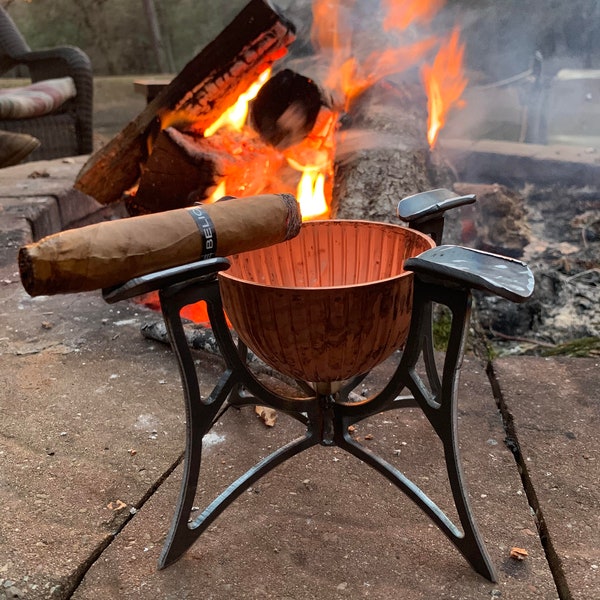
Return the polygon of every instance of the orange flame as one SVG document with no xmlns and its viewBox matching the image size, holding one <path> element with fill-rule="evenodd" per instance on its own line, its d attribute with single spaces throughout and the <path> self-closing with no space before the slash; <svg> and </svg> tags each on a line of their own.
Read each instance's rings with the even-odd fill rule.
<svg viewBox="0 0 600 600">
<path fill-rule="evenodd" d="M 433 18 L 445 4 L 445 0 L 386 0 L 387 14 L 383 21 L 383 27 L 386 32 L 394 29 L 403 30 L 407 29 L 412 23 L 421 21 L 426 23 L 432 20 Z"/>
<path fill-rule="evenodd" d="M 365 53 L 354 47 L 353 28 L 350 17 L 353 4 L 339 0 L 314 0 L 312 40 L 327 68 L 322 84 L 333 96 L 333 109 L 323 109 L 311 134 L 302 142 L 282 153 L 269 147 L 268 152 L 278 154 L 262 161 L 273 166 L 281 160 L 287 160 L 288 165 L 301 173 L 296 193 L 304 219 L 329 217 L 330 212 L 328 202 L 333 184 L 333 163 L 335 156 L 335 134 L 340 110 L 349 110 L 352 100 L 386 76 L 399 73 L 423 62 L 439 41 L 433 36 L 396 47 L 388 47 L 376 52 Z M 422 67 L 422 75 L 427 89 L 429 110 L 428 139 L 433 148 L 450 108 L 459 102 L 467 82 L 462 75 L 462 57 L 464 49 L 460 44 L 458 30 L 454 30 L 447 44 L 441 47 L 432 65 Z M 381 0 L 386 12 L 382 25 L 385 31 L 404 30 L 412 24 L 429 22 L 444 5 L 446 0 Z M 281 178 L 274 174 L 270 183 L 257 176 L 250 188 L 237 173 L 245 167 L 233 163 L 225 169 L 225 176 L 206 201 L 212 202 L 229 193 L 233 195 L 279 191 L 292 191 L 293 187 L 283 190 L 285 177 Z M 265 70 L 252 86 L 203 133 L 204 137 L 214 136 L 219 130 L 235 131 L 245 135 L 249 103 L 268 79 L 271 71 Z M 236 149 L 229 147 L 228 151 L 232 156 L 243 147 L 235 139 Z M 224 146 L 230 146 L 226 136 L 222 133 Z M 279 190 L 269 189 L 269 185 L 279 185 Z"/>
<path fill-rule="evenodd" d="M 366 54 L 353 46 L 353 28 L 349 18 L 349 7 L 340 0 L 313 0 L 313 21 L 312 38 L 313 44 L 328 64 L 324 85 L 332 93 L 334 102 L 340 109 L 348 111 L 352 100 L 380 80 L 390 75 L 400 73 L 423 61 L 425 57 L 434 47 L 438 40 L 432 37 L 395 47 L 389 47 Z M 446 0 L 388 0 L 384 2 L 386 13 L 384 20 L 384 30 L 404 29 L 413 22 L 429 20 L 444 4 Z"/>
<path fill-rule="evenodd" d="M 402 72 L 419 63 L 436 44 L 436 38 L 430 37 L 410 45 L 386 50 L 379 52 L 373 52 L 360 61 L 353 58 L 346 61 L 337 75 L 340 80 L 338 87 L 342 89 L 346 99 L 345 108 L 347 110 L 351 101 L 377 82 L 387 76 Z"/>
<path fill-rule="evenodd" d="M 431 148 L 435 147 L 439 133 L 445 124 L 449 112 L 454 108 L 460 108 L 464 106 L 462 95 L 468 82 L 464 75 L 463 66 L 464 45 L 460 41 L 460 32 L 455 28 L 446 44 L 440 47 L 432 65 L 425 65 L 422 69 L 422 76 L 427 91 L 429 116 L 427 137 Z"/>
<path fill-rule="evenodd" d="M 249 109 L 249 103 L 255 97 L 262 86 L 270 78 L 271 69 L 267 69 L 258 77 L 257 81 L 253 83 L 247 91 L 241 94 L 235 104 L 229 108 L 213 123 L 204 131 L 204 137 L 210 137 L 218 130 L 223 127 L 228 127 L 236 131 L 241 131 L 246 122 Z"/>
<path fill-rule="evenodd" d="M 318 218 L 328 218 L 330 211 L 328 200 L 331 196 L 333 176 L 333 168 L 335 156 L 335 133 L 337 128 L 338 112 L 322 109 L 313 130 L 302 143 L 288 149 L 285 153 L 288 164 L 293 168 L 302 173 L 296 194 L 301 210 L 303 220 Z"/>
<path fill-rule="evenodd" d="M 314 0 L 312 39 L 327 69 L 322 84 L 333 96 L 333 109 L 323 109 L 311 134 L 302 142 L 280 154 L 292 168 L 301 173 L 296 193 L 304 219 L 328 217 L 331 212 L 328 203 L 333 185 L 334 138 L 340 110 L 350 110 L 351 101 L 384 77 L 404 71 L 424 61 L 439 41 L 432 36 L 411 43 L 362 54 L 354 45 L 351 17 L 352 4 L 341 0 Z M 422 74 L 427 89 L 429 110 L 428 138 L 432 148 L 451 108 L 458 103 L 466 85 L 466 80 L 462 75 L 462 57 L 464 49 L 460 44 L 458 30 L 454 30 L 447 44 L 440 49 L 432 65 L 423 67 Z M 386 13 L 383 23 L 384 31 L 403 30 L 412 24 L 429 22 L 444 5 L 446 0 L 382 0 Z M 247 118 L 249 103 L 271 75 L 268 69 L 234 104 L 203 132 L 205 137 L 212 136 L 222 128 L 243 132 Z M 242 190 L 236 190 L 237 166 L 233 164 L 226 169 L 227 173 L 208 199 L 214 201 L 228 193 L 235 195 L 248 192 L 248 185 Z M 257 188 L 253 193 L 270 192 L 266 181 L 264 190 Z M 277 182 L 281 190 L 282 180 L 273 175 L 273 185 Z M 273 166 L 279 159 L 274 156 L 270 159 Z"/>
<path fill-rule="evenodd" d="M 262 147 L 263 160 L 257 156 L 255 168 L 259 169 L 263 162 L 276 164 L 286 159 L 290 166 L 301 174 L 295 191 L 304 220 L 317 217 L 326 218 L 330 212 L 327 200 L 330 195 L 330 182 L 333 176 L 334 146 L 333 138 L 337 124 L 337 113 L 324 110 L 319 116 L 311 134 L 299 144 L 283 153 L 269 147 Z M 242 132 L 249 139 L 253 137 L 253 132 L 244 130 L 250 102 L 270 76 L 270 70 L 264 72 L 252 86 L 204 132 L 204 137 L 213 137 L 220 131 L 218 145 L 227 149 L 227 154 L 233 156 L 242 152 L 253 152 L 240 138 L 233 137 L 223 130 Z M 258 175 L 254 178 L 256 186 L 250 191 L 247 186 L 238 190 L 239 184 L 245 181 L 244 172 L 252 162 L 245 165 L 235 160 L 231 163 L 224 166 L 224 177 L 204 202 L 213 202 L 227 194 L 237 195 L 241 193 L 261 193 L 271 191 L 285 191 L 285 186 L 274 173 L 270 178 L 273 182 L 265 181 Z M 269 184 L 274 185 L 277 189 L 270 189 Z"/>
<path fill-rule="evenodd" d="M 301 208 L 301 212 L 303 220 L 319 217 L 325 217 L 329 213 L 329 209 L 325 194 L 325 175 L 318 168 L 310 167 L 304 167 L 298 189 L 297 195 Z"/>
<path fill-rule="evenodd" d="M 205 138 L 215 136 L 215 145 L 233 160 L 223 166 L 224 176 L 206 201 L 212 202 L 227 194 L 238 195 L 257 193 L 292 192 L 295 181 L 291 182 L 287 173 L 280 176 L 278 172 L 284 163 L 300 173 L 296 193 L 300 206 L 303 220 L 329 217 L 334 174 L 335 136 L 341 111 L 348 111 L 353 100 L 378 81 L 390 75 L 400 73 L 423 62 L 440 40 L 432 36 L 423 38 L 419 41 L 397 45 L 402 36 L 394 34 L 418 23 L 428 23 L 445 4 L 445 0 L 382 0 L 381 4 L 386 12 L 381 31 L 389 34 L 381 41 L 382 51 L 366 53 L 354 45 L 351 11 L 359 0 L 314 0 L 312 39 L 316 51 L 320 56 L 319 65 L 326 65 L 326 70 L 321 77 L 321 84 L 332 95 L 332 108 L 322 108 L 312 132 L 300 143 L 282 152 L 256 144 L 256 134 L 246 127 L 249 104 L 270 76 L 270 69 L 263 72 L 254 84 L 203 133 Z M 464 45 L 460 43 L 458 28 L 454 29 L 447 42 L 440 47 L 432 64 L 423 66 L 421 72 L 428 97 L 429 122 L 427 136 L 432 149 L 434 145 L 451 109 L 464 104 L 461 98 L 467 83 L 463 73 Z M 183 316 L 197 322 L 208 322 L 205 302 L 188 306 Z M 189 125 L 186 115 L 174 112 L 161 118 L 161 127 L 180 124 Z M 239 157 L 254 152 L 263 154 L 254 161 L 240 162 Z M 384 47 L 392 40 L 398 47 Z M 250 139 L 248 144 L 241 138 Z"/>
</svg>

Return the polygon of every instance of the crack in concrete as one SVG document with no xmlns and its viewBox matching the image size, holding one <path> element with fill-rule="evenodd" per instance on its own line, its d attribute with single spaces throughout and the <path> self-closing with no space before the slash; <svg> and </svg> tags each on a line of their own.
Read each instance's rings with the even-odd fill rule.
<svg viewBox="0 0 600 600">
<path fill-rule="evenodd" d="M 185 454 L 183 451 L 178 457 L 167 469 L 149 488 L 134 508 L 136 510 L 130 513 L 117 528 L 116 530 L 106 537 L 102 543 L 100 543 L 90 555 L 87 560 L 82 563 L 70 579 L 68 589 L 65 589 L 63 599 L 66 600 L 70 599 L 79 587 L 88 572 L 96 562 L 117 538 L 127 525 L 158 490 L 167 479 L 182 462 Z"/>
<path fill-rule="evenodd" d="M 501 415 L 504 429 L 506 434 L 505 444 L 513 454 L 530 508 L 534 511 L 538 533 L 560 600 L 573 600 L 563 568 L 561 560 L 556 550 L 540 504 L 524 458 L 522 454 L 513 416 L 506 403 L 499 383 L 496 376 L 492 362 L 488 361 L 486 368 L 486 373 L 490 382 L 495 400 Z"/>
</svg>

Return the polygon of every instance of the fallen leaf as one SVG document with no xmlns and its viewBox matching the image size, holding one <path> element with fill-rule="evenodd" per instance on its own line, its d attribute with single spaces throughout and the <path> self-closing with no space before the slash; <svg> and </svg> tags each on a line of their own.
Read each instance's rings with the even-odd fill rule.
<svg viewBox="0 0 600 600">
<path fill-rule="evenodd" d="M 524 549 L 516 547 L 512 547 L 510 551 L 510 557 L 516 560 L 522 561 L 523 560 L 528 556 L 528 552 Z"/>
<path fill-rule="evenodd" d="M 107 508 L 113 511 L 117 511 L 126 508 L 127 504 L 118 499 L 115 501 L 110 502 L 107 506 Z"/>
<path fill-rule="evenodd" d="M 257 415 L 261 418 L 266 426 L 270 427 L 274 427 L 277 417 L 277 412 L 273 409 L 269 407 L 261 406 L 255 406 L 255 411 Z"/>
</svg>

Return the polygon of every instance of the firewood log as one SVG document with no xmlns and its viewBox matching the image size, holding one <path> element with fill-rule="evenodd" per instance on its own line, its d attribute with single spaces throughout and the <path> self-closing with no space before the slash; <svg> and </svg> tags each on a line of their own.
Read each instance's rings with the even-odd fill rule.
<svg viewBox="0 0 600 600">
<path fill-rule="evenodd" d="M 202 131 L 211 124 L 249 88 L 267 68 L 284 55 L 294 38 L 294 26 L 273 9 L 266 0 L 251 0 L 232 22 L 216 38 L 188 63 L 169 85 L 130 123 L 109 143 L 91 156 L 77 176 L 75 187 L 103 204 L 115 202 L 138 181 L 142 166 L 147 159 L 152 142 L 160 130 L 174 122 L 181 124 L 194 123 L 195 130 Z"/>
</svg>

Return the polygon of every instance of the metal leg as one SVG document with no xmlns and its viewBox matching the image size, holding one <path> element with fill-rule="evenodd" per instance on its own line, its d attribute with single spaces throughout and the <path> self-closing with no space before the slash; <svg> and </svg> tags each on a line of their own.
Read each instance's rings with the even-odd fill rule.
<svg viewBox="0 0 600 600">
<path fill-rule="evenodd" d="M 384 389 L 377 395 L 362 402 L 336 405 L 336 444 L 371 466 L 398 487 L 425 512 L 463 555 L 475 570 L 490 581 L 496 581 L 493 565 L 478 530 L 469 504 L 461 466 L 457 436 L 457 384 L 468 328 L 471 300 L 470 290 L 454 290 L 433 284 L 426 284 L 415 277 L 415 285 L 411 329 L 398 368 Z M 351 438 L 348 432 L 348 426 L 383 411 L 405 406 L 404 398 L 398 399 L 398 394 L 405 386 L 409 388 L 416 403 L 425 414 L 443 446 L 447 473 L 462 532 L 447 516 L 421 489 L 396 468 Z M 449 306 L 453 315 L 451 332 L 446 354 L 441 381 L 434 361 L 431 325 L 432 301 Z M 425 363 L 428 387 L 417 373 L 416 366 L 421 356 Z"/>
<path fill-rule="evenodd" d="M 191 461 L 198 470 L 195 477 L 189 477 L 190 473 L 186 470 L 182 487 L 182 493 L 187 496 L 191 495 L 189 502 L 180 501 L 175 520 L 161 552 L 159 559 L 159 569 L 164 568 L 177 561 L 193 544 L 206 529 L 240 494 L 267 473 L 283 462 L 318 443 L 318 439 L 313 434 L 307 433 L 307 435 L 294 440 L 266 457 L 232 483 L 214 500 L 207 507 L 197 518 L 189 523 L 189 517 L 197 485 L 197 476 L 199 471 L 202 440 L 201 436 L 195 445 L 200 447 L 190 453 L 197 455 L 197 462 Z"/>
<path fill-rule="evenodd" d="M 290 398 L 274 394 L 255 379 L 246 365 L 244 348 L 235 345 L 224 317 L 217 282 L 213 281 L 186 289 L 176 286 L 161 291 L 161 305 L 174 350 L 178 360 L 184 388 L 187 424 L 185 462 L 180 494 L 172 525 L 160 557 L 159 567 L 163 568 L 175 562 L 198 538 L 205 529 L 248 487 L 278 465 L 316 444 L 337 445 L 372 467 L 393 483 L 424 511 L 464 556 L 476 571 L 491 581 L 495 581 L 494 571 L 470 509 L 460 462 L 457 438 L 457 382 L 468 325 L 471 296 L 468 289 L 452 289 L 422 282 L 416 276 L 411 330 L 397 369 L 383 390 L 375 396 L 358 402 L 344 402 L 346 391 L 338 397 L 319 395 L 309 398 Z M 284 411 L 307 425 L 306 435 L 290 442 L 263 459 L 230 485 L 194 521 L 188 522 L 199 479 L 202 451 L 202 438 L 211 428 L 217 415 L 222 413 L 232 395 L 234 404 L 263 404 Z M 352 439 L 348 432 L 348 426 L 380 412 L 416 404 L 422 409 L 443 445 L 447 473 L 461 527 L 457 527 L 448 517 L 420 488 L 393 466 Z M 208 398 L 200 398 L 197 374 L 179 315 L 180 308 L 198 299 L 206 300 L 213 330 L 227 366 L 223 375 Z M 431 327 L 432 302 L 448 305 L 453 315 L 452 327 L 441 379 L 434 361 Z M 416 364 L 422 358 L 425 364 L 427 384 L 417 375 Z M 412 397 L 398 397 L 404 387 L 409 387 Z M 242 386 L 249 393 L 239 394 Z"/>
<path fill-rule="evenodd" d="M 186 415 L 186 444 L 182 482 L 173 520 L 159 559 L 159 568 L 164 568 L 179 559 L 209 525 L 249 486 L 275 467 L 291 457 L 320 442 L 320 437 L 315 432 L 315 427 L 309 424 L 306 435 L 287 444 L 262 460 L 234 482 L 209 505 L 194 521 L 189 522 L 199 480 L 202 456 L 202 440 L 212 427 L 217 417 L 227 406 L 228 398 L 234 395 L 234 406 L 257 403 L 257 398 L 253 396 L 243 397 L 240 392 L 242 386 L 247 387 L 261 398 L 261 402 L 276 406 L 279 410 L 289 411 L 290 407 L 303 410 L 303 414 L 295 415 L 303 424 L 307 422 L 306 413 L 313 415 L 312 420 L 317 421 L 315 399 L 298 399 L 281 397 L 266 390 L 248 371 L 245 364 L 245 346 L 237 347 L 233 342 L 223 313 L 217 281 L 211 281 L 187 288 L 178 285 L 160 291 L 161 306 L 172 347 L 178 361 L 184 392 Z M 227 364 L 225 371 L 207 399 L 202 399 L 194 360 L 187 342 L 179 312 L 182 307 L 198 300 L 205 301 L 217 341 Z"/>
</svg>

